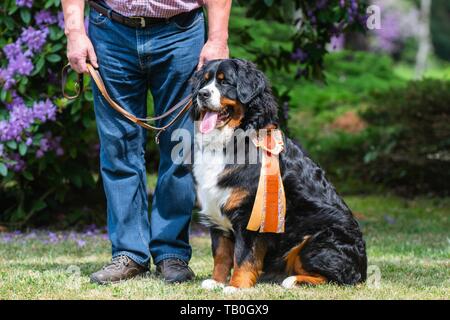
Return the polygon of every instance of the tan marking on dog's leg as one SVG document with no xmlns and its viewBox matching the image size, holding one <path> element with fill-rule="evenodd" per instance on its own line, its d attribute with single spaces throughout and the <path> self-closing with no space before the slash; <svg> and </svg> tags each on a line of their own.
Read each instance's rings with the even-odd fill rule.
<svg viewBox="0 0 450 320">
<path fill-rule="evenodd" d="M 263 269 L 263 263 L 266 252 L 266 246 L 258 242 L 257 242 L 253 250 L 253 255 L 252 260 L 248 261 L 244 261 L 241 265 L 238 265 L 235 258 L 233 274 L 230 281 L 230 286 L 238 288 L 248 288 L 253 287 L 256 283 Z"/>
<path fill-rule="evenodd" d="M 219 243 L 214 256 L 214 268 L 213 270 L 212 279 L 218 282 L 222 283 L 226 283 L 227 279 L 230 274 L 233 263 L 234 248 L 234 244 L 232 240 L 226 237 L 222 237 L 219 239 Z"/>
</svg>

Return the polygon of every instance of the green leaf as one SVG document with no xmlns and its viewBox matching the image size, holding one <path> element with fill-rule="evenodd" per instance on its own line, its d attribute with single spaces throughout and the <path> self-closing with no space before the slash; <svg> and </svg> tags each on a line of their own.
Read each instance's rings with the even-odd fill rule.
<svg viewBox="0 0 450 320">
<path fill-rule="evenodd" d="M 8 93 L 8 91 L 4 89 L 2 89 L 0 96 L 0 100 L 3 101 L 5 101 Z"/>
<path fill-rule="evenodd" d="M 32 174 L 28 171 L 24 171 L 22 174 L 27 180 L 32 181 L 34 180 L 34 178 Z"/>
<path fill-rule="evenodd" d="M 93 121 L 91 119 L 88 114 L 84 114 L 86 115 L 83 115 L 82 122 L 85 128 L 89 128 Z"/>
<path fill-rule="evenodd" d="M 63 45 L 59 43 L 58 43 L 54 45 L 53 45 L 50 50 L 53 53 L 59 51 L 59 50 L 63 49 Z"/>
<path fill-rule="evenodd" d="M 5 164 L 4 163 L 0 163 L 0 175 L 5 176 L 7 176 L 8 170 Z"/>
<path fill-rule="evenodd" d="M 264 3 L 267 5 L 265 6 L 271 7 L 273 4 L 273 0 L 264 0 Z"/>
<path fill-rule="evenodd" d="M 47 205 L 45 201 L 41 200 L 36 200 L 38 201 L 35 201 L 32 207 L 32 211 L 36 212 L 41 210 L 47 207 Z"/>
<path fill-rule="evenodd" d="M 88 90 L 90 91 L 85 91 L 84 94 L 85 99 L 90 102 L 94 101 L 93 100 L 93 96 L 92 91 Z"/>
<path fill-rule="evenodd" d="M 27 25 L 30 23 L 31 19 L 31 14 L 29 10 L 24 8 L 21 8 L 20 13 L 21 18 L 23 22 Z"/>
<path fill-rule="evenodd" d="M 15 2 L 13 2 L 9 11 L 8 10 L 8 15 L 10 16 L 17 11 L 18 8 Z"/>
<path fill-rule="evenodd" d="M 77 188 L 81 188 L 82 186 L 82 180 L 80 176 L 78 175 L 74 175 L 71 180 Z"/>
<path fill-rule="evenodd" d="M 47 56 L 46 59 L 51 62 L 54 63 L 61 61 L 61 59 L 60 55 L 56 54 L 51 54 Z"/>
<path fill-rule="evenodd" d="M 8 141 L 6 144 L 10 149 L 15 150 L 17 149 L 17 145 L 16 141 Z"/>
<path fill-rule="evenodd" d="M 25 94 L 26 90 L 27 89 L 25 84 L 22 82 L 21 81 L 18 87 L 18 91 L 22 94 Z"/>
<path fill-rule="evenodd" d="M 47 0 L 45 3 L 44 8 L 47 9 L 51 7 L 54 3 L 54 1 L 52 0 Z"/>
<path fill-rule="evenodd" d="M 8 17 L 4 17 L 4 23 L 6 26 L 8 30 L 14 30 L 15 28 L 15 24 L 14 19 L 10 18 L 12 17 L 6 16 Z"/>
<path fill-rule="evenodd" d="M 42 56 L 40 56 L 37 61 L 35 67 L 34 72 L 33 70 L 32 76 L 36 75 L 37 74 L 41 71 L 45 64 L 45 58 Z"/>
<path fill-rule="evenodd" d="M 58 40 L 64 36 L 64 31 L 58 27 L 56 26 L 50 26 L 49 29 L 50 33 L 49 36 L 50 40 L 51 40 L 55 41 Z M 62 41 L 64 41 L 63 39 Z"/>
<path fill-rule="evenodd" d="M 77 149 L 76 147 L 72 147 L 69 152 L 71 157 L 74 158 L 76 158 L 77 154 Z"/>
<path fill-rule="evenodd" d="M 77 100 L 76 102 L 72 104 L 70 112 L 71 115 L 75 115 L 76 114 L 81 110 L 82 105 L 80 100 Z"/>
<path fill-rule="evenodd" d="M 26 154 L 27 150 L 27 146 L 26 144 L 22 142 L 22 143 L 19 144 L 19 153 L 22 157 L 23 156 Z"/>
</svg>

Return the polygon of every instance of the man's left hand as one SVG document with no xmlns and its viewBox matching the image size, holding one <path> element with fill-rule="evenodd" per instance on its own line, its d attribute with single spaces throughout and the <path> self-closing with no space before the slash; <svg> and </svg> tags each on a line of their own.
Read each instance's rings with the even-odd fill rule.
<svg viewBox="0 0 450 320">
<path fill-rule="evenodd" d="M 199 63 L 196 70 L 200 70 L 207 61 L 218 59 L 225 59 L 229 58 L 229 52 L 228 45 L 226 41 L 220 41 L 208 40 L 205 44 L 200 54 Z"/>
</svg>

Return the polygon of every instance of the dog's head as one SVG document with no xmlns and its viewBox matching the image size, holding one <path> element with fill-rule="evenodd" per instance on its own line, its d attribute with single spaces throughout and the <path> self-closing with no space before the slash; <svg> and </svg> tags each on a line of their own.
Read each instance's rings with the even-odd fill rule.
<svg viewBox="0 0 450 320">
<path fill-rule="evenodd" d="M 225 60 L 214 60 L 207 63 L 200 71 L 196 72 L 192 79 L 193 101 L 193 116 L 195 121 L 200 121 L 200 132 L 205 133 L 217 129 L 221 129 L 225 127 L 248 129 L 260 129 L 270 124 L 277 124 L 277 107 L 267 80 L 263 73 L 257 69 L 253 63 L 239 59 L 227 59 Z"/>
</svg>

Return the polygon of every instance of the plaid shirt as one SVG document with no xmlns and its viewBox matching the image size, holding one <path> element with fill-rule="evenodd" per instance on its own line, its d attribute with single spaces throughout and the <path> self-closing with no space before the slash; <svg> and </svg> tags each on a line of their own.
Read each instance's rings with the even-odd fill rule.
<svg viewBox="0 0 450 320">
<path fill-rule="evenodd" d="M 139 16 L 163 18 L 168 18 L 181 13 L 190 11 L 200 7 L 203 5 L 203 0 L 162 0 L 158 1 L 150 0 L 105 0 L 106 4 L 113 10 L 125 16 Z"/>
</svg>

